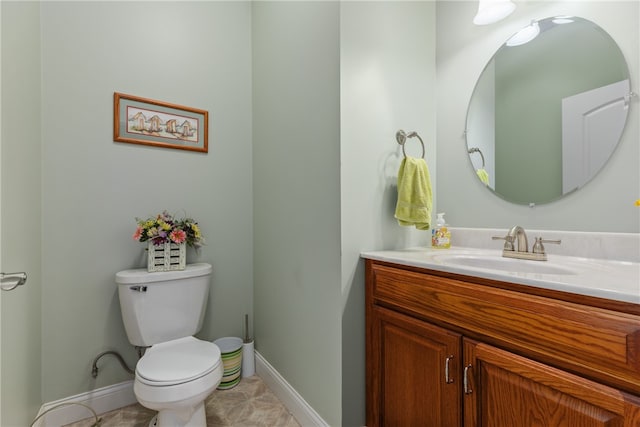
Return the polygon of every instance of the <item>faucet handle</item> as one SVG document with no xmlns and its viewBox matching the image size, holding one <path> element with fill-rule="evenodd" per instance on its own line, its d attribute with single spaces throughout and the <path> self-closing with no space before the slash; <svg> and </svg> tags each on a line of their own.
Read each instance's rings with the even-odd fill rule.
<svg viewBox="0 0 640 427">
<path fill-rule="evenodd" d="M 513 240 L 514 242 L 514 236 L 512 235 L 507 235 L 503 237 L 493 236 L 492 235 L 492 240 L 505 240 L 503 250 L 508 251 L 514 251 Z"/>
<path fill-rule="evenodd" d="M 533 254 L 534 253 L 545 254 L 545 249 L 543 243 L 547 243 L 560 244 L 561 240 L 560 239 L 554 240 L 548 239 L 544 239 L 541 237 L 537 237 L 536 236 L 534 245 L 532 249 Z"/>
</svg>

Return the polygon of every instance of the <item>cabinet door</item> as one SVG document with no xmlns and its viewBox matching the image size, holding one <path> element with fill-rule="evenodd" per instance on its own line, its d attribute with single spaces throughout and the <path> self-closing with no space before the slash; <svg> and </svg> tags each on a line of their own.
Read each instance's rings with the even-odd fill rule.
<svg viewBox="0 0 640 427">
<path fill-rule="evenodd" d="M 640 398 L 569 373 L 487 345 L 464 339 L 464 362 L 468 383 L 464 388 L 465 398 L 464 405 L 465 427 L 635 427 L 640 426 Z"/>
<path fill-rule="evenodd" d="M 381 426 L 403 426 L 456 427 L 461 425 L 461 336 L 446 330 L 380 307 L 374 307 L 370 317 L 367 358 L 367 423 L 368 427 Z"/>
</svg>

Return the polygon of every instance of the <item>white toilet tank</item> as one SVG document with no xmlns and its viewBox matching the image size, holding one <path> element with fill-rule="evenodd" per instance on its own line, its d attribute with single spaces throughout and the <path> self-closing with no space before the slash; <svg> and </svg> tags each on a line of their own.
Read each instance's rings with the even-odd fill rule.
<svg viewBox="0 0 640 427">
<path fill-rule="evenodd" d="M 136 346 L 144 347 L 196 334 L 201 328 L 207 304 L 212 266 L 206 263 L 189 264 L 183 271 L 156 272 L 150 273 L 145 269 L 124 270 L 115 274 L 124 325 L 130 343 Z"/>
</svg>

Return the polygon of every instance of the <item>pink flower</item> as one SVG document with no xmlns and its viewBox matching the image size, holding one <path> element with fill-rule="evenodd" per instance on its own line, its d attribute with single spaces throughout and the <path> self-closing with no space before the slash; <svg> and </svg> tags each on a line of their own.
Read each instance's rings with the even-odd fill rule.
<svg viewBox="0 0 640 427">
<path fill-rule="evenodd" d="M 144 229 L 140 226 L 138 226 L 134 234 L 133 235 L 133 239 L 137 241 L 139 241 L 141 237 L 143 230 Z"/>
<path fill-rule="evenodd" d="M 183 243 L 186 239 L 187 236 L 185 231 L 178 229 L 174 229 L 169 235 L 169 237 L 173 242 L 178 244 Z"/>
</svg>

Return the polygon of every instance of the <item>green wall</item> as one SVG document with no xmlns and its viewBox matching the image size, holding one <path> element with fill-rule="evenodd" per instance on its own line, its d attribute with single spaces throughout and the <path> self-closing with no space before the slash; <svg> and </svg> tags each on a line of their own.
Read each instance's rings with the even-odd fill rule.
<svg viewBox="0 0 640 427">
<path fill-rule="evenodd" d="M 41 177 L 40 112 L 41 98 L 40 25 L 38 4 L 29 2 L 4 2 L 0 3 L 1 13 L 1 49 L 2 59 L 1 82 L 2 122 L 1 141 L 1 213 L 2 243 L 0 264 L 4 272 L 26 271 L 28 276 L 26 284 L 10 292 L 2 292 L 0 326 L 2 358 L 0 367 L 2 396 L 2 410 L 0 425 L 9 427 L 29 425 L 41 405 L 41 281 Z"/>
<path fill-rule="evenodd" d="M 254 284 L 256 348 L 330 425 L 341 425 L 340 239 L 340 165 L 339 6 L 338 2 L 255 2 L 253 6 L 253 124 Z"/>
<path fill-rule="evenodd" d="M 184 212 L 199 221 L 207 243 L 198 253 L 188 250 L 188 262 L 210 262 L 214 267 L 207 315 L 199 337 L 210 340 L 224 336 L 241 336 L 245 312 L 253 319 L 251 112 L 251 7 L 247 2 L 41 2 L 40 11 L 42 42 L 42 121 L 42 402 L 48 402 L 130 379 L 113 357 L 102 360 L 99 378 L 91 378 L 91 362 L 98 353 L 109 349 L 118 350 L 132 367 L 138 358 L 123 329 L 114 275 L 119 270 L 146 265 L 144 246 L 132 240 L 136 217 L 153 215 L 165 209 L 178 214 Z M 113 142 L 113 95 L 115 91 L 200 108 L 209 111 L 209 150 L 208 154 Z"/>
</svg>

